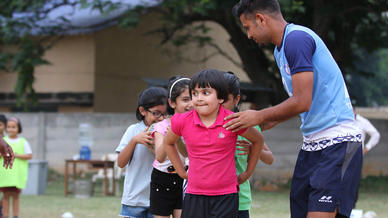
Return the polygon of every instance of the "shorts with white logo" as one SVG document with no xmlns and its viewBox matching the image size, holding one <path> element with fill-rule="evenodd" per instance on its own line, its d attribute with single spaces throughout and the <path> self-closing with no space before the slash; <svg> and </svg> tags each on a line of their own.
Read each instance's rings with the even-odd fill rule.
<svg viewBox="0 0 388 218">
<path fill-rule="evenodd" d="M 308 212 L 334 212 L 338 207 L 338 213 L 349 217 L 355 202 L 358 187 L 361 174 L 362 162 L 362 149 L 361 142 L 342 142 L 318 151 L 308 151 L 300 150 L 295 168 L 291 187 L 290 200 L 291 218 L 299 218 L 306 217 Z"/>
</svg>

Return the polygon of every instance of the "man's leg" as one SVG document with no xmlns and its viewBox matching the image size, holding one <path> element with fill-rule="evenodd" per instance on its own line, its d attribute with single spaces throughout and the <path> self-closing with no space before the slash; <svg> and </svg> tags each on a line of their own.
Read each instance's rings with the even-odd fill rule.
<svg viewBox="0 0 388 218">
<path fill-rule="evenodd" d="M 294 218 L 307 217 L 308 207 L 309 193 L 311 192 L 310 181 L 310 177 L 314 170 L 313 166 L 314 167 L 320 155 L 320 151 L 313 152 L 309 152 L 301 150 L 298 155 L 298 158 L 296 163 L 292 180 L 290 195 L 290 205 L 291 217 Z"/>
</svg>

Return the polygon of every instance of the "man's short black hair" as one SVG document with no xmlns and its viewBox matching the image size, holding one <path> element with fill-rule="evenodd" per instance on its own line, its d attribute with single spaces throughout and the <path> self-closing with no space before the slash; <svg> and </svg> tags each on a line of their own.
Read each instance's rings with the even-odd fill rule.
<svg viewBox="0 0 388 218">
<path fill-rule="evenodd" d="M 224 77 L 225 72 L 213 69 L 207 69 L 197 72 L 191 79 L 189 87 L 190 95 L 192 98 L 192 89 L 193 91 L 196 86 L 198 86 L 198 88 L 203 88 L 210 87 L 216 90 L 218 99 L 223 99 L 225 103 L 228 99 L 228 86 L 226 81 Z"/>
<path fill-rule="evenodd" d="M 280 7 L 278 1 L 279 0 L 241 0 L 233 7 L 232 12 L 234 16 L 239 17 L 243 14 L 252 14 L 253 12 L 260 11 L 264 11 L 270 13 L 280 13 Z"/>
</svg>

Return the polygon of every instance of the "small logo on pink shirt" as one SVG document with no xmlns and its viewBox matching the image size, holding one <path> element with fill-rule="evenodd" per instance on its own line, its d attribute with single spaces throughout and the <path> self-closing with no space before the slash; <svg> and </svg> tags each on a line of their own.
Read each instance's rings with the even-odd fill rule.
<svg viewBox="0 0 388 218">
<path fill-rule="evenodd" d="M 221 131 L 218 137 L 219 138 L 224 138 L 225 136 L 222 131 Z"/>
</svg>

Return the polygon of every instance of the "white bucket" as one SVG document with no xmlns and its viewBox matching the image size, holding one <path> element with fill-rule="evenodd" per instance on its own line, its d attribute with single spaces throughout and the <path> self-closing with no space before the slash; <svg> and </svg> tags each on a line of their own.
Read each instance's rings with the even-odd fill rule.
<svg viewBox="0 0 388 218">
<path fill-rule="evenodd" d="M 87 198 L 91 197 L 93 189 L 93 185 L 91 180 L 75 180 L 74 183 L 74 197 L 77 198 Z"/>
</svg>

